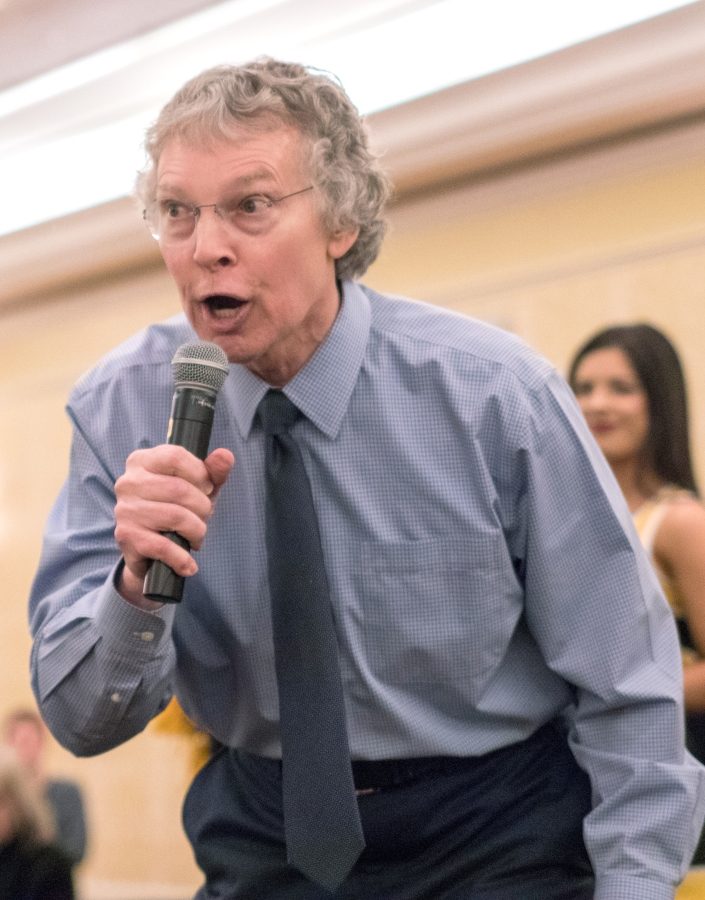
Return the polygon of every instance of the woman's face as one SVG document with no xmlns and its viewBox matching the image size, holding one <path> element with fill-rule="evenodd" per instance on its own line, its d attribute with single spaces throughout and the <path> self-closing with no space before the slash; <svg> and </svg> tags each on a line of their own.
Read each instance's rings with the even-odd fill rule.
<svg viewBox="0 0 705 900">
<path fill-rule="evenodd" d="M 640 455 L 648 437 L 649 425 L 648 400 L 643 387 L 627 355 L 616 346 L 593 351 L 582 359 L 575 373 L 573 388 L 588 425 L 608 461 L 614 463 L 636 458 Z"/>
</svg>

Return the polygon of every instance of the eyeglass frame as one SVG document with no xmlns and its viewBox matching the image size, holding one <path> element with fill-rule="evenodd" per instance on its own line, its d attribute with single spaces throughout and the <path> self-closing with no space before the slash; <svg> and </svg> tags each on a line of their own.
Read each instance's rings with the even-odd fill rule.
<svg viewBox="0 0 705 900">
<path fill-rule="evenodd" d="M 231 224 L 227 216 L 223 214 L 219 203 L 201 204 L 194 204 L 178 201 L 180 205 L 188 209 L 193 218 L 193 229 L 182 240 L 190 238 L 195 232 L 200 216 L 200 211 L 205 208 L 212 208 L 221 220 L 227 224 Z M 314 189 L 314 185 L 310 185 L 305 188 L 297 190 L 280 197 L 271 197 L 256 193 L 243 197 L 239 202 L 255 197 L 265 200 L 268 209 L 292 197 L 305 193 Z M 142 211 L 142 218 L 153 239 L 158 242 L 162 240 L 157 229 L 150 227 L 149 210 L 146 206 Z M 158 205 L 156 197 L 152 205 Z"/>
</svg>

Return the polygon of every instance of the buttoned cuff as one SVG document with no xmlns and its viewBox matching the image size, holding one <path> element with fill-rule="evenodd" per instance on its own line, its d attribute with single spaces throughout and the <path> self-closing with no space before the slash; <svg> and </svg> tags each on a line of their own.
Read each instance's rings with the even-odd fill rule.
<svg viewBox="0 0 705 900">
<path fill-rule="evenodd" d="M 103 648 L 122 657 L 127 656 L 136 660 L 152 659 L 162 654 L 166 649 L 170 638 L 175 612 L 175 604 L 166 604 L 156 610 L 151 611 L 143 610 L 125 600 L 115 588 L 115 579 L 122 562 L 116 567 L 112 575 L 106 582 L 98 601 L 94 620 L 95 628 L 103 643 Z"/>
</svg>

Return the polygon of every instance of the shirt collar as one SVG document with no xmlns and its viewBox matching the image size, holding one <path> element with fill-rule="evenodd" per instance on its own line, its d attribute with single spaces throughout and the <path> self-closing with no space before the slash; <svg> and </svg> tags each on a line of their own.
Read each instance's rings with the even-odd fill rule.
<svg viewBox="0 0 705 900">
<path fill-rule="evenodd" d="M 338 432 L 354 389 L 366 350 L 371 323 L 371 311 L 368 297 L 359 285 L 346 280 L 342 285 L 342 300 L 339 312 L 328 334 L 307 363 L 283 388 L 285 394 L 315 426 L 330 438 L 334 438 Z M 243 439 L 248 437 L 260 401 L 270 386 L 242 365 L 233 364 L 224 389 Z"/>
</svg>

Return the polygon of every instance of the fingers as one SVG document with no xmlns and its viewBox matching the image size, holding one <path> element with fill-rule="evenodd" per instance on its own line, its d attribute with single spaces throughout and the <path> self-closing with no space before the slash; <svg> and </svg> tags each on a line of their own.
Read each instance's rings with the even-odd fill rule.
<svg viewBox="0 0 705 900">
<path fill-rule="evenodd" d="M 183 448 L 173 445 L 162 445 L 155 448 L 135 451 L 128 458 L 124 474 L 116 481 L 115 538 L 125 560 L 126 576 L 133 581 L 143 579 L 150 561 L 158 558 L 181 575 L 188 576 L 197 572 L 197 566 L 190 553 L 167 538 L 163 532 L 176 532 L 185 538 L 194 550 L 202 545 L 218 491 L 225 482 L 234 462 L 232 452 L 222 449 L 213 451 L 205 463 Z"/>
</svg>

